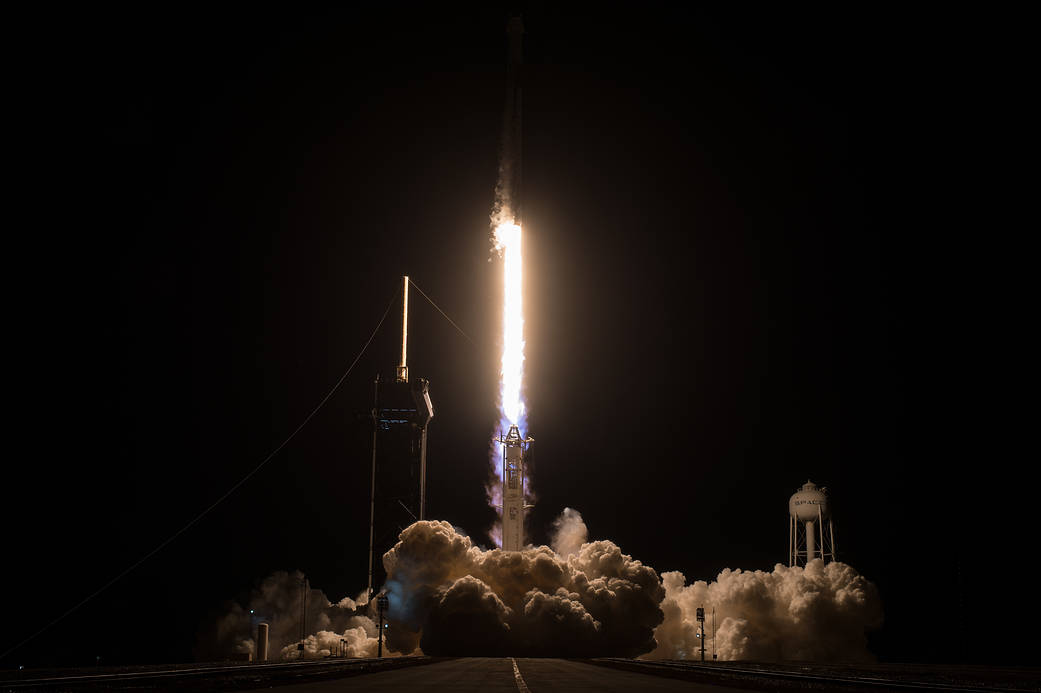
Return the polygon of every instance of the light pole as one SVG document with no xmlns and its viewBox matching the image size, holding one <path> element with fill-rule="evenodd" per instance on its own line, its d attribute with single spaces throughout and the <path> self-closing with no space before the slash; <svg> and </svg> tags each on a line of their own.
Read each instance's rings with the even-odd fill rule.
<svg viewBox="0 0 1041 693">
<path fill-rule="evenodd" d="M 389 602 L 388 598 L 385 593 L 381 593 L 377 599 L 379 631 L 378 636 L 378 657 L 382 657 L 384 622 L 384 613 L 388 610 Z"/>
<path fill-rule="evenodd" d="M 700 641 L 700 649 L 701 661 L 705 662 L 705 633 L 704 629 L 705 615 L 704 607 L 697 607 L 696 612 L 696 618 L 699 623 L 698 634 Z"/>
<path fill-rule="evenodd" d="M 298 659 L 304 659 L 305 653 L 306 625 L 306 618 L 307 614 L 306 609 L 308 585 L 307 579 L 303 578 L 301 582 L 301 636 L 300 641 L 297 647 L 299 655 Z"/>
</svg>

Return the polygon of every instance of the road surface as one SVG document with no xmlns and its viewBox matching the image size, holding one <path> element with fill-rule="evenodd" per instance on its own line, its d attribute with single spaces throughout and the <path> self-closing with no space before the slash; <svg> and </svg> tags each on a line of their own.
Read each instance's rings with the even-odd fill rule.
<svg viewBox="0 0 1041 693">
<path fill-rule="evenodd" d="M 432 664 L 341 679 L 277 687 L 279 693 L 389 692 L 393 691 L 428 692 L 452 691 L 482 693 L 563 693 L 588 691 L 630 693 L 635 691 L 662 692 L 683 691 L 687 693 L 740 693 L 743 689 L 707 685 L 559 659 L 467 658 Z"/>
</svg>

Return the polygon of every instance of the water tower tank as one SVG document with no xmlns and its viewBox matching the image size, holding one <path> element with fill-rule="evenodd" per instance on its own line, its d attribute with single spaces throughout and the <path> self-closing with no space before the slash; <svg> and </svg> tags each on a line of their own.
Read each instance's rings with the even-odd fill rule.
<svg viewBox="0 0 1041 693">
<path fill-rule="evenodd" d="M 829 516 L 828 498 L 823 488 L 819 488 L 809 480 L 789 499 L 789 511 L 791 516 L 800 522 L 809 522 L 821 517 L 826 520 Z"/>
</svg>

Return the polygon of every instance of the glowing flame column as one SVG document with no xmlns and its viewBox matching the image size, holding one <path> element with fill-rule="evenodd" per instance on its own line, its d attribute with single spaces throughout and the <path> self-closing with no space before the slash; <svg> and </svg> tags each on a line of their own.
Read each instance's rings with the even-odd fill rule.
<svg viewBox="0 0 1041 693">
<path fill-rule="evenodd" d="M 523 283 L 521 241 L 521 227 L 514 223 L 499 223 L 495 230 L 494 242 L 504 261 L 503 308 L 503 347 L 501 363 L 500 402 L 500 425 L 507 433 L 498 437 L 502 454 L 501 481 L 502 539 L 501 546 L 504 550 L 519 551 L 524 545 L 525 475 L 525 452 L 533 441 L 522 436 L 520 428 L 525 425 L 525 407 L 522 394 L 524 352 L 522 290 Z"/>
</svg>

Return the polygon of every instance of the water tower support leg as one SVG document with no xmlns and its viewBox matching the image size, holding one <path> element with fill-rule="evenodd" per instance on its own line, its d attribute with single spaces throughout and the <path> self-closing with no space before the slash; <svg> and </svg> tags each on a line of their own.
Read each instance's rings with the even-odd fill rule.
<svg viewBox="0 0 1041 693">
<path fill-rule="evenodd" d="M 806 531 L 806 546 L 807 566 L 815 557 L 815 533 L 813 520 L 812 520 L 805 523 Z"/>
<path fill-rule="evenodd" d="M 789 567 L 795 566 L 796 561 L 796 552 L 794 542 L 794 519 L 790 515 L 789 520 Z"/>
</svg>

